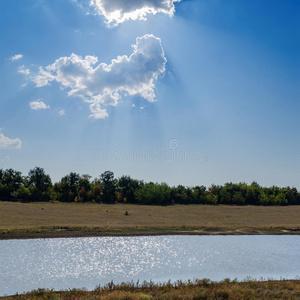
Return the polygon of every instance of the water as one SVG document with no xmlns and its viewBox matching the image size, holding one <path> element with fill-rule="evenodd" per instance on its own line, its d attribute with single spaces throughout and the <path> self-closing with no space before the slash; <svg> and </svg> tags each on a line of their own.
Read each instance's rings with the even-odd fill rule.
<svg viewBox="0 0 300 300">
<path fill-rule="evenodd" d="M 263 278 L 281 279 L 279 278 L 293 279 L 300 275 L 300 260 L 299 256 L 300 242 L 300 236 L 153 236 L 147 237 L 113 237 L 23 240 L 14 240 L 0 241 L 0 296 L 26 292 L 39 288 L 54 288 L 55 290 L 85 287 L 90 290 L 95 288 L 98 284 L 104 285 L 112 280 L 116 283 L 151 279 L 156 283 L 170 281 L 207 278 L 217 281 L 227 278 L 242 280 L 248 277 L 259 279 Z"/>
</svg>

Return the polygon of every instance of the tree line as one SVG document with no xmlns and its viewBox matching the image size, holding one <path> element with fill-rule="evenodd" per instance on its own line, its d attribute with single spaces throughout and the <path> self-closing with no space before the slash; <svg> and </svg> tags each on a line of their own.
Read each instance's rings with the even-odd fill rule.
<svg viewBox="0 0 300 300">
<path fill-rule="evenodd" d="M 36 167 L 30 170 L 27 176 L 23 176 L 21 172 L 12 169 L 0 170 L 0 200 L 11 201 L 36 202 L 47 202 L 51 201 L 70 202 L 82 202 L 105 203 L 113 204 L 116 203 L 128 203 L 146 205 L 200 204 L 211 204 L 215 205 L 219 204 L 236 205 L 300 205 L 300 194 L 296 188 L 271 186 L 273 187 L 263 187 L 253 181 L 250 185 L 246 183 L 227 183 L 222 186 L 214 184 L 207 188 L 202 185 L 200 186 L 188 187 L 181 185 L 171 187 L 165 183 L 160 183 L 146 182 L 134 179 L 129 176 L 114 177 L 114 173 L 110 171 L 106 171 L 93 180 L 91 176 L 86 174 L 82 175 L 72 172 L 62 178 L 60 181 L 53 184 L 49 175 L 45 173 L 44 168 Z"/>
</svg>

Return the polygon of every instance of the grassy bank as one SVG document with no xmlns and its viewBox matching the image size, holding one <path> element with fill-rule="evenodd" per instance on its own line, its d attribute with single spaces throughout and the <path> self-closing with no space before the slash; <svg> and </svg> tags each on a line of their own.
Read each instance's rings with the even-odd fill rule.
<svg viewBox="0 0 300 300">
<path fill-rule="evenodd" d="M 164 207 L 158 206 L 147 206 L 123 204 L 109 205 L 102 204 L 56 203 L 22 203 L 0 202 L 0 239 L 22 238 L 57 237 L 96 236 L 119 235 L 184 234 L 300 234 L 300 206 L 265 207 L 261 206 L 234 206 L 222 205 L 218 206 L 202 205 L 177 205 Z"/>
<path fill-rule="evenodd" d="M 201 299 L 205 300 L 214 299 L 287 299 L 291 300 L 300 298 L 300 280 L 278 281 L 273 280 L 260 282 L 256 281 L 238 282 L 227 280 L 220 282 L 212 282 L 206 279 L 190 282 L 182 282 L 159 284 L 154 284 L 153 282 L 131 283 L 116 285 L 111 283 L 103 287 L 99 287 L 92 291 L 78 290 L 76 289 L 67 291 L 39 290 L 33 291 L 23 295 L 18 295 L 0 298 L 3 299 L 72 299 L 76 300 L 83 299 Z"/>
</svg>

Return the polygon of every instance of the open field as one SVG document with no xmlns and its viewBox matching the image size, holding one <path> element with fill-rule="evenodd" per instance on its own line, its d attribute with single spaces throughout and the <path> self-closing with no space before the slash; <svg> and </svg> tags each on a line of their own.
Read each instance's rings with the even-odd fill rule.
<svg viewBox="0 0 300 300">
<path fill-rule="evenodd" d="M 178 205 L 162 207 L 158 206 L 147 206 L 124 204 L 108 205 L 104 204 L 58 203 L 22 203 L 0 202 L 0 239 L 15 238 L 54 237 L 83 236 L 141 234 L 300 234 L 300 206 L 265 207 L 261 206 L 231 206 L 225 205 L 221 206 L 199 205 Z"/>
<path fill-rule="evenodd" d="M 257 281 L 237 282 L 226 280 L 219 282 L 211 282 L 206 279 L 185 283 L 181 282 L 173 283 L 168 283 L 157 285 L 152 282 L 145 282 L 138 285 L 133 283 L 118 285 L 109 284 L 101 288 L 97 288 L 93 291 L 77 290 L 61 291 L 61 292 L 42 290 L 33 291 L 24 295 L 19 295 L 0 298 L 5 299 L 72 299 L 76 300 L 87 299 L 146 299 L 205 299 L 207 300 L 214 299 L 278 299 L 295 300 L 300 298 L 300 281 L 296 280 L 284 281 L 286 280 L 277 281 L 273 280 L 261 282 Z"/>
</svg>

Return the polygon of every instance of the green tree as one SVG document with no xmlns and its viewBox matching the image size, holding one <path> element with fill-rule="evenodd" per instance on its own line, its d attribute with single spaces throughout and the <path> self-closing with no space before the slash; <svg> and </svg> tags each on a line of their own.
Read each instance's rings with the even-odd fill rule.
<svg viewBox="0 0 300 300">
<path fill-rule="evenodd" d="M 70 172 L 69 175 L 64 176 L 61 180 L 60 182 L 60 186 L 56 187 L 59 188 L 59 199 L 60 201 L 69 202 L 73 202 L 78 195 L 79 190 L 80 188 L 79 183 L 80 175 L 74 172 Z"/>
<path fill-rule="evenodd" d="M 114 177 L 114 173 L 110 171 L 106 171 L 100 175 L 101 185 L 102 185 L 103 197 L 103 201 L 106 203 L 115 203 L 116 199 L 116 193 L 115 195 L 117 181 L 116 180 Z"/>
<path fill-rule="evenodd" d="M 196 204 L 204 204 L 205 202 L 206 187 L 204 186 L 195 186 L 192 191 L 193 195 L 193 203 Z"/>
<path fill-rule="evenodd" d="M 207 193 L 205 199 L 205 203 L 208 204 L 214 205 L 218 204 L 218 196 L 211 193 Z"/>
<path fill-rule="evenodd" d="M 35 168 L 30 170 L 28 174 L 28 182 L 30 189 L 32 197 L 32 200 L 37 201 L 48 201 L 53 200 L 54 194 L 53 196 L 52 184 L 50 176 L 45 173 L 44 169 L 39 167 L 35 167 Z"/>
<path fill-rule="evenodd" d="M 188 196 L 186 187 L 185 187 L 182 185 L 178 185 L 178 186 L 172 189 L 172 199 L 174 203 L 179 204 L 189 204 L 189 198 Z"/>
<path fill-rule="evenodd" d="M 31 199 L 31 194 L 30 189 L 25 187 L 26 186 L 21 185 L 17 190 L 17 191 L 14 192 L 14 197 L 19 200 L 26 201 L 30 201 Z"/>
<path fill-rule="evenodd" d="M 287 200 L 285 195 L 283 194 L 285 193 L 280 192 L 275 198 L 276 204 L 279 205 L 286 205 L 288 204 L 288 200 Z"/>
<path fill-rule="evenodd" d="M 80 201 L 86 202 L 91 201 L 92 195 L 92 190 L 91 181 L 90 183 L 91 176 L 87 174 L 83 174 L 85 175 L 80 176 L 79 180 L 79 184 L 78 182 L 80 189 L 78 195 L 80 199 Z"/>
<path fill-rule="evenodd" d="M 8 198 L 12 198 L 15 191 L 23 184 L 23 180 L 21 172 L 13 170 L 11 168 L 4 171 L 1 169 L 0 175 L 1 179 L 0 184 L 0 196 Z"/>
<path fill-rule="evenodd" d="M 259 196 L 259 204 L 262 205 L 270 205 L 270 200 L 266 192 L 264 191 L 262 191 Z"/>
<path fill-rule="evenodd" d="M 217 185 L 213 184 L 208 188 L 208 190 L 206 194 L 205 200 L 207 204 L 214 204 L 214 205 L 219 203 L 219 196 L 218 198 L 221 188 L 221 187 Z"/>
<path fill-rule="evenodd" d="M 135 191 L 135 199 L 136 197 L 138 203 L 140 204 L 149 205 L 168 205 L 172 203 L 171 198 L 171 190 L 169 186 L 165 183 L 160 184 L 151 182 L 138 186 L 140 187 Z"/>
<path fill-rule="evenodd" d="M 283 190 L 283 191 L 288 202 L 288 204 L 293 205 L 300 205 L 300 193 L 298 193 L 296 188 L 292 188 L 288 187 L 284 189 Z"/>
<path fill-rule="evenodd" d="M 136 203 L 137 201 L 135 198 L 135 191 L 139 186 L 139 181 L 137 180 L 132 179 L 130 176 L 121 176 L 118 181 L 118 189 L 120 190 L 124 202 L 132 203 Z"/>
<path fill-rule="evenodd" d="M 232 191 L 226 186 L 228 184 L 224 184 L 226 185 L 223 188 L 222 186 L 219 193 L 220 203 L 223 204 L 231 204 L 232 202 L 232 193 L 231 195 Z"/>
<path fill-rule="evenodd" d="M 235 192 L 232 198 L 232 204 L 239 205 L 244 205 L 245 203 L 245 199 L 241 191 L 236 191 L 238 192 Z"/>
<path fill-rule="evenodd" d="M 92 195 L 95 202 L 100 203 L 102 199 L 102 195 L 103 195 L 102 189 L 100 185 L 95 185 L 93 189 Z"/>
<path fill-rule="evenodd" d="M 28 179 L 29 185 L 34 186 L 38 189 L 43 191 L 44 190 L 45 190 L 52 185 L 51 179 L 49 175 L 45 174 L 44 168 L 36 167 L 35 168 L 30 170 L 28 174 Z"/>
</svg>

